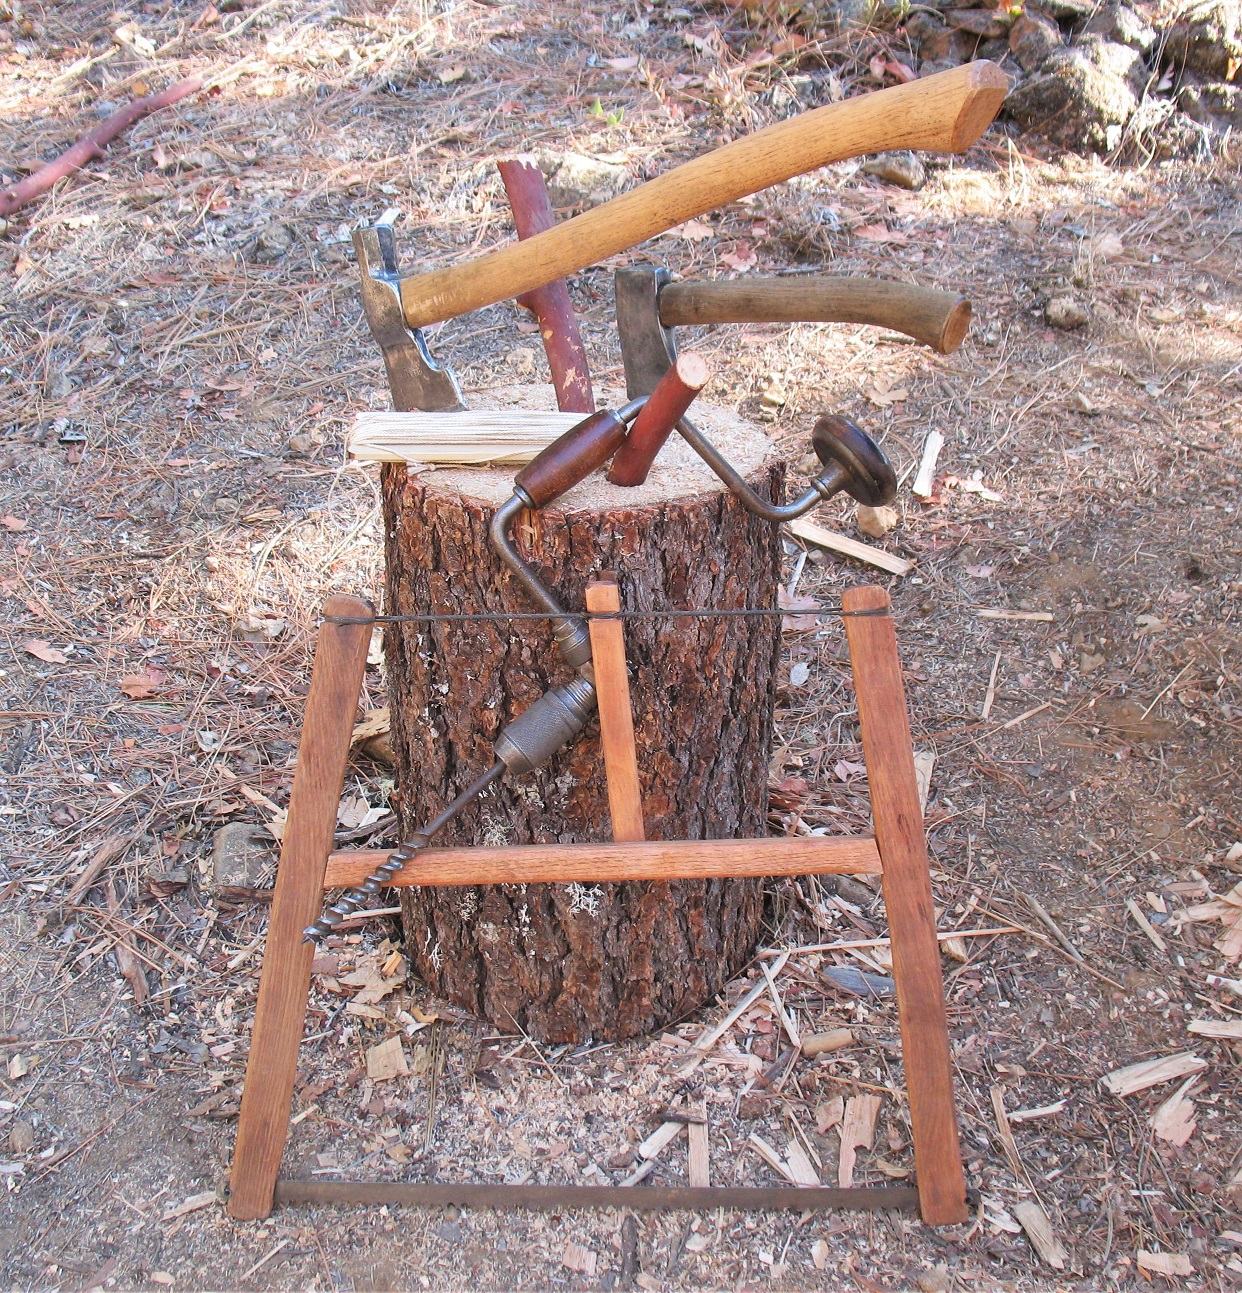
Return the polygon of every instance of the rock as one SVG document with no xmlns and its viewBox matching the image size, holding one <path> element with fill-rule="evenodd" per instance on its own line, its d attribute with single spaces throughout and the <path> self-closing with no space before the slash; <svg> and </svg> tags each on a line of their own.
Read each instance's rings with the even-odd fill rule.
<svg viewBox="0 0 1242 1293">
<path fill-rule="evenodd" d="M 899 515 L 896 509 L 886 506 L 875 507 L 860 505 L 857 510 L 856 523 L 859 530 L 865 535 L 876 538 L 883 538 L 898 525 Z"/>
<path fill-rule="evenodd" d="M 1036 0 L 1034 7 L 1055 21 L 1076 24 L 1088 19 L 1098 9 L 1095 0 Z"/>
<path fill-rule="evenodd" d="M 1049 300 L 1044 308 L 1045 320 L 1050 326 L 1064 330 L 1073 330 L 1087 325 L 1089 317 L 1084 307 L 1074 298 L 1067 296 L 1057 296 Z"/>
<path fill-rule="evenodd" d="M 1204 125 L 1231 126 L 1234 130 L 1242 131 L 1242 87 L 1222 82 L 1185 86 L 1178 95 L 1178 106 L 1193 120 Z"/>
<path fill-rule="evenodd" d="M 1008 41 L 1009 47 L 1023 70 L 1032 71 L 1040 67 L 1053 53 L 1062 48 L 1064 43 L 1060 29 L 1056 23 L 1039 13 L 1029 12 L 1020 16 L 1010 29 Z"/>
<path fill-rule="evenodd" d="M 1005 34 L 1009 26 L 1008 15 L 1005 10 L 985 9 L 954 9 L 945 14 L 948 24 L 952 27 L 984 39 L 996 38 Z"/>
<path fill-rule="evenodd" d="M 1038 132 L 1051 141 L 1068 148 L 1107 152 L 1118 146 L 1123 128 L 1137 109 L 1139 98 L 1134 81 L 1145 79 L 1146 70 L 1136 50 L 1095 36 L 1087 36 L 1073 47 L 1054 52 L 1033 75 L 1019 84 L 1007 97 L 1004 110 L 1024 129 Z"/>
<path fill-rule="evenodd" d="M 212 858 L 212 874 L 215 888 L 259 888 L 268 885 L 273 868 L 272 841 L 266 831 L 252 823 L 232 822 L 220 827 L 214 836 Z"/>
<path fill-rule="evenodd" d="M 267 225 L 258 235 L 254 246 L 253 259 L 259 263 L 272 263 L 284 257 L 293 245 L 294 231 L 290 226 L 280 223 Z"/>
<path fill-rule="evenodd" d="M 929 62 L 957 66 L 973 57 L 978 41 L 966 32 L 947 26 L 943 21 L 919 9 L 905 22 L 906 31 L 923 65 L 922 75 L 930 74 L 924 69 Z"/>
<path fill-rule="evenodd" d="M 553 160 L 548 178 L 549 195 L 554 206 L 594 206 L 616 197 L 628 187 L 631 181 L 629 166 L 576 153 L 566 153 Z"/>
<path fill-rule="evenodd" d="M 1134 48 L 1146 55 L 1156 42 L 1157 32 L 1138 11 L 1125 4 L 1111 4 L 1103 7 L 1089 19 L 1084 29 L 1086 33 L 1098 34 L 1106 39 Z"/>
<path fill-rule="evenodd" d="M 1166 33 L 1162 62 L 1178 71 L 1190 71 L 1227 80 L 1230 76 L 1231 66 L 1242 62 L 1242 0 L 1201 0 L 1183 7 Z"/>
<path fill-rule="evenodd" d="M 15 1154 L 22 1155 L 29 1153 L 33 1148 L 35 1143 L 35 1130 L 33 1124 L 26 1120 L 21 1120 L 14 1123 L 10 1130 L 8 1141 L 10 1151 Z"/>
<path fill-rule="evenodd" d="M 892 152 L 882 153 L 864 163 L 862 169 L 864 173 L 879 178 L 884 181 L 909 190 L 921 189 L 926 180 L 926 172 L 922 163 L 915 153 L 906 149 Z"/>
</svg>

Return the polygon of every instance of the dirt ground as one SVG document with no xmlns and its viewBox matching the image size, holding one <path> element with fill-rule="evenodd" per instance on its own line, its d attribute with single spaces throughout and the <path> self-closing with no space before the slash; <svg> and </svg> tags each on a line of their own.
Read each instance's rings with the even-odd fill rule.
<svg viewBox="0 0 1242 1293">
<path fill-rule="evenodd" d="M 641 249 L 687 276 L 810 270 L 879 275 L 964 291 L 976 305 L 972 338 L 945 359 L 887 333 L 830 325 L 716 327 L 697 340 L 719 369 L 712 398 L 770 423 L 796 466 L 814 415 L 835 408 L 874 431 L 901 471 L 900 524 L 882 543 L 918 565 L 892 584 L 918 750 L 935 755 L 927 814 L 942 929 L 1016 931 L 950 943 L 944 957 L 964 1148 L 978 1213 L 968 1226 L 934 1231 L 900 1214 L 516 1215 L 282 1209 L 264 1223 L 234 1224 L 213 1198 L 230 1161 L 267 906 L 212 884 L 211 841 L 224 822 L 266 822 L 287 801 L 317 609 L 328 590 L 380 594 L 382 562 L 375 470 L 342 462 L 342 433 L 354 411 L 388 404 L 382 370 L 358 307 L 348 229 L 396 205 L 410 265 L 452 263 L 512 236 L 492 158 L 511 151 L 583 152 L 625 168 L 632 182 L 835 92 L 823 63 L 781 55 L 776 30 L 723 7 L 268 1 L 254 6 L 28 4 L 0 29 L 5 164 L 48 158 L 128 95 L 199 70 L 217 88 L 139 125 L 84 171 L 14 217 L 2 236 L 0 765 L 4 773 L 0 1011 L 4 1277 L 12 1288 L 993 1289 L 1242 1286 L 1242 1230 L 1227 1184 L 1239 1174 L 1238 993 L 1208 977 L 1238 978 L 1237 908 L 1240 738 L 1238 473 L 1242 423 L 1242 231 L 1236 158 L 1114 169 L 996 131 L 963 158 L 930 160 L 927 186 L 908 194 L 842 163 L 734 206 Z M 361 1003 L 400 935 L 378 919 L 338 941 L 316 979 L 285 1173 L 396 1179 L 621 1182 L 670 1104 L 705 1099 L 715 1184 L 779 1184 L 748 1138 L 801 1147 L 837 1183 L 836 1097 L 881 1096 L 875 1144 L 858 1152 L 858 1183 L 901 1182 L 912 1166 L 893 1001 L 849 995 L 827 970 L 885 971 L 884 947 L 792 955 L 777 981 L 803 1035 L 848 1025 L 854 1045 L 818 1059 L 782 1063 L 780 1020 L 762 995 L 691 1079 L 676 1076 L 685 1046 L 724 1014 L 715 1006 L 662 1038 L 549 1052 L 459 1015 L 410 980 Z M 866 791 L 838 620 L 788 635 L 773 780 L 773 829 L 866 829 Z M 774 884 L 769 946 L 882 938 L 883 905 L 865 885 Z M 506 303 L 437 328 L 433 343 L 472 390 L 546 371 L 515 306 Z M 619 375 L 608 265 L 577 275 L 573 288 L 600 381 Z M 878 572 L 789 543 L 790 583 L 826 604 Z M 1191 1052 L 1183 1077 L 1118 1097 L 1098 1080 L 1123 1065 Z M 838 86 L 866 90 L 878 35 L 822 47 Z M 386 768 L 362 758 L 348 772 L 349 821 L 384 804 Z M 403 1033 L 412 1075 L 375 1083 L 364 1074 L 367 1048 Z M 909 482 L 929 429 L 945 435 L 933 498 L 918 502 Z M 1040 1258 L 1016 1217 L 1033 1201 L 1065 1255 Z M 1091 316 L 1076 332 L 1047 327 L 1044 302 L 1068 294 Z M 649 1182 L 685 1181 L 685 1139 L 664 1149 Z M 832 502 L 815 519 L 853 534 L 852 505 Z M 385 703 L 378 653 L 363 706 Z"/>
</svg>

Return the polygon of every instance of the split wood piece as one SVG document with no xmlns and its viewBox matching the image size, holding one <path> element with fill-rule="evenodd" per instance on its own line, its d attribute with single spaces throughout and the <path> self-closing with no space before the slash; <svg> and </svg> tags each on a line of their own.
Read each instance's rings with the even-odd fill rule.
<svg viewBox="0 0 1242 1293">
<path fill-rule="evenodd" d="M 595 405 L 586 353 L 564 277 L 559 277 L 518 296 L 518 303 L 536 315 L 556 394 L 560 410 L 587 413 L 594 411 Z M 543 174 L 535 159 L 528 157 L 516 157 L 498 161 L 497 165 L 512 211 L 519 240 L 525 240 L 551 229 L 556 224 Z"/>
<path fill-rule="evenodd" d="M 204 78 L 195 76 L 178 82 L 157 93 L 132 100 L 77 140 L 70 148 L 23 179 L 0 192 L 0 217 L 6 217 L 22 205 L 47 191 L 59 180 L 66 177 L 93 159 L 104 156 L 104 146 L 130 126 L 156 111 L 171 106 L 202 88 Z"/>
<path fill-rule="evenodd" d="M 889 926 L 922 1217 L 929 1225 L 954 1224 L 967 1220 L 968 1212 L 953 1092 L 949 1039 L 927 853 L 900 662 L 887 591 L 865 585 L 846 591 L 843 603 L 877 843 L 883 863 L 883 891 Z"/>
<path fill-rule="evenodd" d="M 937 430 L 933 429 L 927 435 L 914 481 L 912 485 L 912 492 L 920 498 L 927 499 L 932 496 L 936 463 L 944 443 L 944 436 Z"/>
<path fill-rule="evenodd" d="M 914 569 L 914 562 L 831 530 L 803 518 L 788 522 L 787 527 L 792 534 L 812 544 L 856 559 L 898 576 L 905 576 Z"/>
<path fill-rule="evenodd" d="M 622 1208 L 637 1211 L 709 1211 L 720 1208 L 742 1211 L 763 1210 L 917 1210 L 918 1192 L 911 1187 L 876 1187 L 851 1189 L 766 1187 L 713 1187 L 709 1188 L 546 1185 L 419 1184 L 374 1182 L 285 1180 L 277 1183 L 275 1200 L 282 1206 L 328 1205 L 403 1206 L 430 1209 L 448 1207 L 551 1210 L 579 1208 Z"/>
<path fill-rule="evenodd" d="M 303 1030 L 314 950 L 301 931 L 320 915 L 326 859 L 331 848 L 353 724 L 362 685 L 374 611 L 370 603 L 357 597 L 335 596 L 326 600 L 316 651 L 272 905 L 233 1163 L 228 1210 L 236 1220 L 250 1220 L 268 1216 L 285 1141 L 299 1046 Z M 355 618 L 368 621 L 360 624 L 331 623 L 330 618 Z"/>
<path fill-rule="evenodd" d="M 642 842 L 645 835 L 622 621 L 591 619 L 589 624 L 603 753 L 614 842 Z M 621 610 L 616 575 L 605 573 L 587 585 L 585 596 L 587 610 L 594 613 L 616 614 Z"/>
<path fill-rule="evenodd" d="M 884 280 L 841 276 L 791 276 L 787 278 L 670 284 L 661 291 L 659 301 L 660 321 L 667 327 L 715 322 L 811 322 L 826 321 L 885 327 L 915 339 L 946 355 L 958 349 L 968 330 L 971 316 L 971 303 L 960 294 Z"/>
<path fill-rule="evenodd" d="M 1058 1271 L 1064 1269 L 1069 1259 L 1069 1254 L 1055 1235 L 1047 1215 L 1041 1205 L 1035 1199 L 1027 1199 L 1017 1204 L 1012 1212 L 1041 1259 L 1051 1268 Z"/>
<path fill-rule="evenodd" d="M 1207 1068 L 1207 1061 L 1192 1052 L 1185 1052 L 1174 1055 L 1139 1062 L 1108 1073 L 1100 1079 L 1102 1085 L 1113 1095 L 1124 1097 L 1163 1083 L 1195 1073 Z"/>
<path fill-rule="evenodd" d="M 861 1094 L 849 1098 L 845 1105 L 843 1118 L 840 1127 L 840 1149 L 838 1169 L 839 1185 L 843 1188 L 852 1187 L 857 1149 L 872 1147 L 882 1098 L 879 1094 Z"/>
<path fill-rule="evenodd" d="M 436 412 L 376 410 L 358 413 L 346 437 L 346 452 L 353 458 L 365 461 L 462 465 L 527 463 L 582 419 L 577 413 L 511 409 Z"/>
<path fill-rule="evenodd" d="M 687 1123 L 688 1149 L 688 1161 L 687 1180 L 691 1188 L 710 1188 L 709 1132 L 706 1100 L 701 1098 L 692 1103 L 691 1110 L 698 1120 Z"/>
<path fill-rule="evenodd" d="M 656 457 L 677 424 L 711 377 L 706 361 L 695 352 L 685 352 L 677 357 L 676 361 L 663 375 L 632 425 L 626 440 L 614 457 L 607 478 L 614 486 L 635 487 L 645 482 Z"/>
<path fill-rule="evenodd" d="M 767 979 L 765 975 L 728 1013 L 723 1020 L 703 1034 L 694 1044 L 690 1053 L 677 1067 L 676 1074 L 677 1078 L 684 1078 L 697 1067 L 719 1040 L 767 989 Z M 773 968 L 773 974 L 779 973 L 789 959 L 790 952 L 786 950 L 778 955 L 776 964 Z"/>
<path fill-rule="evenodd" d="M 882 865 L 875 841 L 868 837 L 822 837 L 815 836 L 694 841 L 690 840 L 429 849 L 391 879 L 393 888 L 542 883 L 603 883 L 642 880 L 677 880 L 724 877 L 881 874 Z M 325 888 L 347 887 L 358 883 L 393 851 L 386 848 L 336 851 L 328 859 Z"/>
<path fill-rule="evenodd" d="M 409 277 L 400 283 L 402 305 L 409 327 L 421 327 L 493 304 L 592 265 L 711 210 L 838 160 L 885 150 L 964 151 L 983 133 L 1001 106 L 1010 84 L 1007 74 L 990 61 L 978 60 L 945 72 L 799 114 L 706 154 L 533 238 L 459 265 Z"/>
</svg>

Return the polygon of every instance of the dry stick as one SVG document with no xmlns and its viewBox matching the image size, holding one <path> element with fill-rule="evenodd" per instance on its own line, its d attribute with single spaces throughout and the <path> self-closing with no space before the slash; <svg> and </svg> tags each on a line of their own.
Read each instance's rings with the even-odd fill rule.
<svg viewBox="0 0 1242 1293">
<path fill-rule="evenodd" d="M 520 295 L 517 302 L 536 315 L 552 375 L 558 406 L 562 411 L 594 412 L 595 406 L 586 354 L 565 281 L 561 278 Z M 497 166 L 509 200 L 519 240 L 526 239 L 552 228 L 555 221 L 542 171 L 532 158 L 517 157 L 498 161 Z"/>
<path fill-rule="evenodd" d="M 153 112 L 172 105 L 202 88 L 203 78 L 195 76 L 178 82 L 158 93 L 133 100 L 115 112 L 104 122 L 84 135 L 66 151 L 19 182 L 0 193 L 0 217 L 6 217 L 22 205 L 49 190 L 56 182 L 72 173 L 90 161 L 104 155 L 104 146 L 130 126 Z"/>
</svg>

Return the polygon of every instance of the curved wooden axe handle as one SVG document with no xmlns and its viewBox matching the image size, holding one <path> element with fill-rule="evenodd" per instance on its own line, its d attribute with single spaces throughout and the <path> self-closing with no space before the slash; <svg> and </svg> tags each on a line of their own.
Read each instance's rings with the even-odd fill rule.
<svg viewBox="0 0 1242 1293">
<path fill-rule="evenodd" d="M 966 335 L 971 316 L 971 303 L 959 294 L 894 281 L 834 276 L 789 278 L 707 282 L 683 282 L 664 286 L 659 295 L 660 322 L 667 327 L 696 324 L 736 322 L 840 322 L 885 327 L 913 338 L 946 355 L 957 349 Z"/>
<path fill-rule="evenodd" d="M 894 148 L 961 153 L 990 125 L 1008 90 L 1009 78 L 993 62 L 980 60 L 916 81 L 836 103 L 795 116 L 686 163 L 641 186 L 538 235 L 460 265 L 402 279 L 400 287 L 402 307 L 409 327 L 417 328 L 507 299 L 582 269 L 715 208 L 830 163 Z"/>
</svg>

